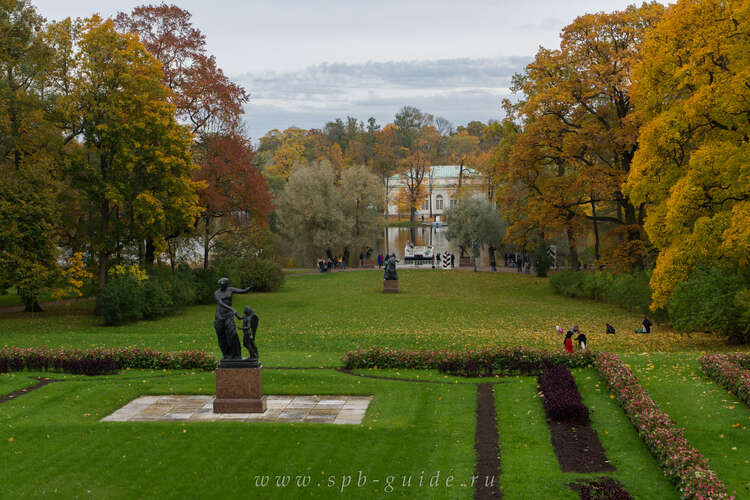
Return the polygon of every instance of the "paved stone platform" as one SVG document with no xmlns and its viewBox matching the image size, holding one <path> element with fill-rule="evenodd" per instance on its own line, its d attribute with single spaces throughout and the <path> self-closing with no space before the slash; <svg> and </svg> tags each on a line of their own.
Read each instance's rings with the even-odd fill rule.
<svg viewBox="0 0 750 500">
<path fill-rule="evenodd" d="M 170 395 L 168 396 L 141 396 L 101 420 L 103 422 L 160 421 L 231 421 L 254 422 L 326 423 L 337 424 L 361 424 L 373 396 L 297 396 L 267 395 L 267 410 L 262 413 L 248 413 L 218 414 L 213 412 L 214 396 L 188 395 Z"/>
</svg>

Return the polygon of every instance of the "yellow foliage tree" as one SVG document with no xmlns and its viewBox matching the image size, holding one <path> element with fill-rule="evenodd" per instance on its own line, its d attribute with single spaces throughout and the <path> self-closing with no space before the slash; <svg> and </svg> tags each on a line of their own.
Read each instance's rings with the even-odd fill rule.
<svg viewBox="0 0 750 500">
<path fill-rule="evenodd" d="M 648 35 L 643 46 L 643 58 L 634 72 L 633 94 L 643 125 L 640 132 L 639 145 L 627 182 L 626 191 L 636 203 L 649 203 L 645 228 L 651 240 L 660 250 L 651 282 L 653 293 L 652 309 L 664 306 L 678 283 L 699 265 L 724 265 L 746 268 L 750 254 L 750 85 L 750 1 L 681 0 L 668 9 L 662 21 Z"/>
</svg>

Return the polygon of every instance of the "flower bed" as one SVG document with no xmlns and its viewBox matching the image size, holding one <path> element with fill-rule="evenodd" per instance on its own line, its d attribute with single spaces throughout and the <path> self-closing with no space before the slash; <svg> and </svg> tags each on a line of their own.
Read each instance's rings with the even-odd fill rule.
<svg viewBox="0 0 750 500">
<path fill-rule="evenodd" d="M 731 499 L 724 484 L 710 468 L 707 459 L 686 440 L 682 429 L 678 427 L 665 412 L 661 411 L 626 365 L 615 354 L 597 353 L 594 363 L 601 377 L 607 385 L 637 430 L 640 436 L 669 478 L 676 483 L 683 499 Z"/>
<path fill-rule="evenodd" d="M 725 355 L 726 359 L 741 366 L 742 367 L 747 370 L 750 370 L 750 354 L 746 353 L 734 353 Z"/>
<path fill-rule="evenodd" d="M 76 374 L 94 375 L 99 374 L 114 373 L 124 368 L 145 369 L 195 369 L 205 371 L 213 370 L 216 366 L 216 361 L 207 352 L 199 351 L 162 352 L 147 349 L 131 348 L 114 348 L 68 349 L 62 348 L 54 350 L 44 347 L 23 348 L 11 347 L 0 348 L 0 373 L 27 369 L 34 371 L 55 371 Z"/>
<path fill-rule="evenodd" d="M 443 351 L 417 351 L 382 349 L 375 347 L 348 352 L 344 356 L 343 361 L 346 369 L 365 368 L 436 369 L 443 373 L 464 376 L 485 376 L 514 374 L 535 375 L 545 370 L 561 364 L 572 368 L 589 366 L 593 361 L 593 354 L 589 351 L 577 352 L 572 354 L 561 351 L 536 350 L 520 346 L 511 348 L 501 347 L 459 352 Z"/>
<path fill-rule="evenodd" d="M 543 395 L 542 401 L 548 418 L 558 422 L 563 422 L 583 426 L 589 424 L 589 411 L 583 402 L 575 381 L 569 369 L 563 365 L 559 365 L 553 368 L 546 370 L 538 376 L 539 388 Z"/>
<path fill-rule="evenodd" d="M 733 361 L 737 356 L 732 356 L 712 354 L 707 354 L 700 357 L 701 367 L 704 373 L 725 388 L 733 393 L 742 401 L 750 407 L 750 372 L 737 363 Z"/>
</svg>

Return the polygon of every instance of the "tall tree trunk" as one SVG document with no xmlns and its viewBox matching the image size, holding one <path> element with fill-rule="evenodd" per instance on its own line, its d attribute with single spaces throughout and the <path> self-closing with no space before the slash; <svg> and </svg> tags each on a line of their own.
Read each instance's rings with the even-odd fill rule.
<svg viewBox="0 0 750 500">
<path fill-rule="evenodd" d="M 100 252 L 99 255 L 98 283 L 99 290 L 105 287 L 106 281 L 106 274 L 109 256 L 106 252 Z"/>
<path fill-rule="evenodd" d="M 210 217 L 206 216 L 205 219 L 204 245 L 203 267 L 204 271 L 208 269 L 209 259 L 210 231 L 209 227 L 210 225 Z"/>
<path fill-rule="evenodd" d="M 567 235 L 569 247 L 569 256 L 571 269 L 577 271 L 580 269 L 580 265 L 576 246 L 576 242 L 574 233 L 572 228 L 568 226 L 567 231 Z"/>
<path fill-rule="evenodd" d="M 109 200 L 103 200 L 100 205 L 101 224 L 100 225 L 101 237 L 106 241 L 109 229 L 110 213 Z M 106 285 L 106 275 L 109 258 L 109 250 L 101 250 L 99 253 L 99 269 L 98 284 L 100 290 Z"/>
<path fill-rule="evenodd" d="M 595 202 L 592 195 L 591 200 L 593 222 L 593 226 L 595 238 L 595 260 L 599 261 L 600 255 L 600 242 L 598 228 L 598 223 L 596 217 L 596 207 Z"/>
</svg>

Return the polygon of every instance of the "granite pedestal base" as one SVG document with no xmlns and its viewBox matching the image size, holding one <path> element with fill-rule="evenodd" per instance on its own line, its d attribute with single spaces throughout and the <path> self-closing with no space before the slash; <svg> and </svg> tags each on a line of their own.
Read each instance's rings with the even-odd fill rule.
<svg viewBox="0 0 750 500">
<path fill-rule="evenodd" d="M 214 413 L 263 413 L 266 409 L 266 398 L 263 394 L 262 383 L 262 366 L 251 368 L 216 368 L 216 398 L 213 403 Z"/>
<path fill-rule="evenodd" d="M 398 280 L 384 280 L 384 287 L 383 292 L 386 293 L 397 293 L 399 292 L 398 287 Z"/>
</svg>

